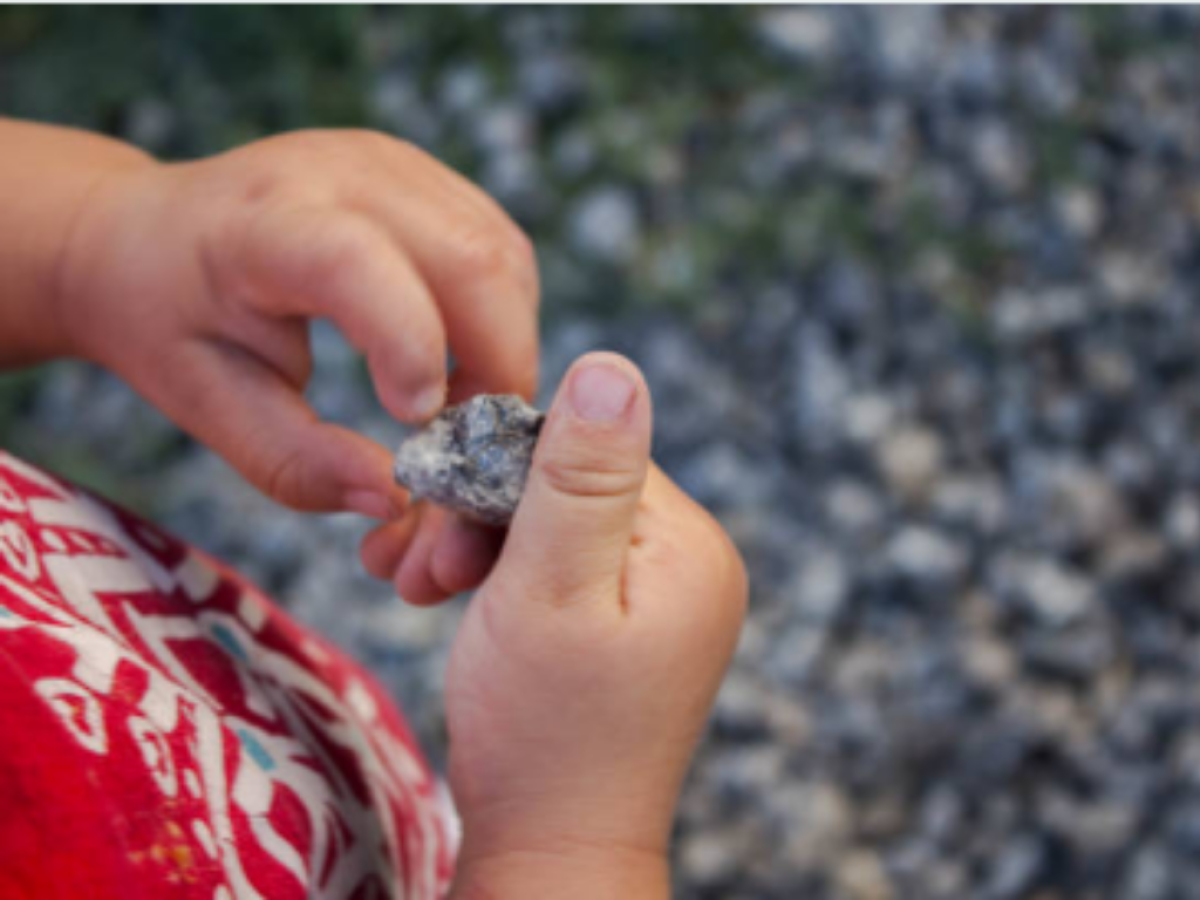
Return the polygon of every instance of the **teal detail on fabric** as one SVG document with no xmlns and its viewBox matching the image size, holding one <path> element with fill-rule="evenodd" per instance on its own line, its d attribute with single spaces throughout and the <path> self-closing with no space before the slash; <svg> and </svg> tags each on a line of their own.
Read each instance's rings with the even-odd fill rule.
<svg viewBox="0 0 1200 900">
<path fill-rule="evenodd" d="M 244 648 L 238 641 L 230 630 L 225 625 L 217 624 L 212 626 L 211 630 L 218 643 L 234 657 L 243 663 L 248 661 L 246 652 Z"/>
<path fill-rule="evenodd" d="M 246 751 L 264 771 L 270 771 L 275 768 L 275 763 L 271 756 L 252 734 L 243 729 L 238 729 L 236 733 Z"/>
</svg>

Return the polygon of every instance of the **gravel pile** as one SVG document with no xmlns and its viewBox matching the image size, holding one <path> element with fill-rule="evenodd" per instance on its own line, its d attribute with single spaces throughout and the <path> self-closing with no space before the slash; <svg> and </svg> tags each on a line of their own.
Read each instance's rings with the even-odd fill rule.
<svg viewBox="0 0 1200 900">
<path fill-rule="evenodd" d="M 382 17 L 369 37 L 379 121 L 457 158 L 539 235 L 547 306 L 545 391 L 578 353 L 600 346 L 625 351 L 644 368 L 656 400 L 656 457 L 667 471 L 721 518 L 747 556 L 753 583 L 751 619 L 682 804 L 676 852 L 679 896 L 693 898 L 979 898 L 1200 898 L 1200 115 L 1200 17 L 1195 10 L 819 10 L 778 8 L 725 17 L 747 51 L 719 59 L 721 17 L 658 8 L 599 18 L 569 11 L 469 12 L 507 54 L 504 78 L 466 53 L 433 70 L 400 18 Z M 146 466 L 164 523 L 263 581 L 299 614 L 365 659 L 391 685 L 435 757 L 443 751 L 440 674 L 462 601 L 438 610 L 407 610 L 356 570 L 356 520 L 289 517 L 254 496 L 209 454 L 172 443 L 169 428 L 110 381 L 65 366 L 37 394 L 27 421 L 128 473 Z M 315 404 L 325 412 L 394 444 L 400 433 L 374 406 L 357 363 L 329 330 L 319 329 Z M 630 47 L 616 63 L 590 49 L 613 32 Z M 133 421 L 145 446 L 112 447 Z"/>
</svg>

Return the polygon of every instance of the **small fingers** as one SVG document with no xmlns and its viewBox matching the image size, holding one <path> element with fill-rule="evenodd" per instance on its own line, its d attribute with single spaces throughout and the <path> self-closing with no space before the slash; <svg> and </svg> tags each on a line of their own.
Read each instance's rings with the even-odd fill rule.
<svg viewBox="0 0 1200 900">
<path fill-rule="evenodd" d="M 489 198 L 485 204 L 476 189 L 467 192 L 439 171 L 428 176 L 433 185 L 416 190 L 389 192 L 362 186 L 355 195 L 355 204 L 388 231 L 394 242 L 408 254 L 437 299 L 451 347 L 462 370 L 485 391 L 533 396 L 537 384 L 539 287 L 535 253 L 529 240 Z M 418 175 L 416 155 L 409 154 L 393 169 L 401 179 L 411 180 Z M 425 166 L 443 168 L 428 158 Z M 447 197 L 459 197 L 459 202 L 447 202 Z"/>
<path fill-rule="evenodd" d="M 365 536 L 360 547 L 360 559 L 365 569 L 371 576 L 381 580 L 391 580 L 413 539 L 420 521 L 419 506 L 410 509 L 402 517 L 379 525 Z"/>
<path fill-rule="evenodd" d="M 225 244 L 214 254 L 229 290 L 258 312 L 275 317 L 314 316 L 331 319 L 356 349 L 366 355 L 381 402 L 398 419 L 417 422 L 433 415 L 444 401 L 446 389 L 446 333 L 430 291 L 414 265 L 387 234 L 365 217 L 319 205 L 275 203 L 260 210 L 227 236 Z"/>
<path fill-rule="evenodd" d="M 394 574 L 393 581 L 398 594 L 408 603 L 419 606 L 435 605 L 447 599 L 451 592 L 444 589 L 436 580 L 433 573 L 432 557 L 448 514 L 439 508 L 422 503 L 419 515 L 420 521 L 413 538 Z"/>
<path fill-rule="evenodd" d="M 504 531 L 472 522 L 451 514 L 442 530 L 432 553 L 430 563 L 433 579 L 443 590 L 452 595 L 475 588 L 486 578 L 499 555 L 504 539 Z"/>
<path fill-rule="evenodd" d="M 503 540 L 503 531 L 467 521 L 454 515 L 419 504 L 408 510 L 402 518 L 378 526 L 365 537 L 360 548 L 360 556 L 365 569 L 374 577 L 385 580 L 396 579 L 398 593 L 409 602 L 419 605 L 429 605 L 475 587 L 486 577 L 499 553 Z"/>
<path fill-rule="evenodd" d="M 377 134 L 381 140 L 372 142 L 380 164 L 405 180 L 409 180 L 413 173 L 419 172 L 423 186 L 436 189 L 438 199 L 462 209 L 464 213 L 486 221 L 494 228 L 507 234 L 512 246 L 519 244 L 525 236 L 519 227 L 495 200 L 477 185 L 448 165 L 408 142 Z"/>
</svg>

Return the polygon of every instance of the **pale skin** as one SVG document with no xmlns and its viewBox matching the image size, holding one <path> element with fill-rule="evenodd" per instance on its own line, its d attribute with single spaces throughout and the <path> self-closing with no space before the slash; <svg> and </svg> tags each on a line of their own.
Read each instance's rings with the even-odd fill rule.
<svg viewBox="0 0 1200 900">
<path fill-rule="evenodd" d="M 271 138 L 203 161 L 165 165 L 124 144 L 83 132 L 0 120 L 0 367 L 76 357 L 108 367 L 272 498 L 296 510 L 358 512 L 381 521 L 362 543 L 363 564 L 412 603 L 428 605 L 477 587 L 452 650 L 445 697 L 451 741 L 450 779 L 465 831 L 453 894 L 459 900 L 541 897 L 662 898 L 669 896 L 668 838 L 680 785 L 735 644 L 747 598 L 740 556 L 714 520 L 670 482 L 649 460 L 651 402 L 633 363 L 612 354 L 591 354 L 577 361 L 561 385 L 539 444 L 525 497 L 506 536 L 411 501 L 391 480 L 389 451 L 354 433 L 319 421 L 302 399 L 311 370 L 306 323 L 329 318 L 367 361 L 380 404 L 399 421 L 422 422 L 447 402 L 482 391 L 533 394 L 537 376 L 537 275 L 532 245 L 490 197 L 410 144 L 369 132 L 306 132 Z M 459 365 L 447 373 L 448 349 Z"/>
</svg>

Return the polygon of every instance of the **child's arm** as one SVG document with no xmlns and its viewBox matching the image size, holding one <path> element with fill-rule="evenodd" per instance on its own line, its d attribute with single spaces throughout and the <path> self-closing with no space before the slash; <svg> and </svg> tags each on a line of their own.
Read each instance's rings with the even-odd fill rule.
<svg viewBox="0 0 1200 900">
<path fill-rule="evenodd" d="M 110 368 L 278 500 L 305 509 L 344 509 L 347 489 L 393 493 L 387 459 L 314 421 L 300 396 L 310 369 L 305 320 L 329 317 L 367 359 L 381 403 L 397 418 L 414 422 L 434 414 L 446 398 L 448 348 L 461 363 L 451 390 L 532 393 L 537 379 L 537 276 L 530 242 L 486 195 L 418 149 L 379 134 L 367 132 L 303 132 L 275 137 L 202 161 L 165 165 L 117 142 L 70 130 L 0 120 L 0 255 L 3 358 L 12 362 L 65 354 L 85 356 Z"/>
<path fill-rule="evenodd" d="M 298 510 L 349 510 L 384 519 L 401 516 L 408 496 L 392 482 L 390 451 L 360 435 L 316 418 L 303 397 L 311 368 L 307 326 L 310 318 L 329 318 L 366 359 L 381 404 L 399 420 L 416 421 L 432 415 L 445 402 L 483 391 L 531 395 L 536 385 L 538 277 L 531 243 L 494 201 L 453 171 L 411 145 L 374 132 L 313 130 L 270 138 L 209 159 L 167 165 L 117 142 L 71 130 L 0 120 L 0 366 L 74 355 L 106 366 L 271 497 Z M 495 553 L 491 540 L 447 516 L 420 513 L 419 505 L 404 513 L 405 534 L 415 535 L 396 581 L 406 595 L 467 589 L 483 577 Z M 434 557 L 458 562 L 451 582 L 432 576 Z M 459 363 L 447 384 L 447 350 Z"/>
<path fill-rule="evenodd" d="M 58 317 L 61 293 L 61 266 L 73 227 L 92 187 L 109 173 L 149 165 L 149 158 L 128 145 L 85 132 L 0 118 L 0 333 L 0 366 L 32 363 L 67 354 L 68 348 Z"/>
</svg>

